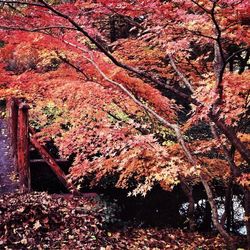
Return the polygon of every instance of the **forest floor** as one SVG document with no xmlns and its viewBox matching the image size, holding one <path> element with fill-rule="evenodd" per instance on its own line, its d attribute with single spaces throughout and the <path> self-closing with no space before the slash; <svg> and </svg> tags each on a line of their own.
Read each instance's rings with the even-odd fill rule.
<svg viewBox="0 0 250 250">
<path fill-rule="evenodd" d="M 106 222 L 110 219 L 109 208 L 97 199 L 57 195 L 49 195 L 46 193 L 33 193 L 29 194 L 7 194 L 0 196 L 0 249 L 66 249 L 98 249 L 102 250 L 121 249 L 143 250 L 144 249 L 184 249 L 188 250 L 221 249 L 226 249 L 225 243 L 220 236 L 202 234 L 195 232 L 186 232 L 180 229 L 170 229 L 142 228 L 129 226 L 114 230 L 110 230 Z M 240 243 L 242 239 L 239 237 L 235 239 Z"/>
</svg>

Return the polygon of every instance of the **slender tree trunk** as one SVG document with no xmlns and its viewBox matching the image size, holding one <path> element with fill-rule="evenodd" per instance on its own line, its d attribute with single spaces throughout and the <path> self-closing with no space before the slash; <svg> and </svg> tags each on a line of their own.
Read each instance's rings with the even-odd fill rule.
<svg viewBox="0 0 250 250">
<path fill-rule="evenodd" d="M 203 222 L 204 228 L 207 231 L 211 230 L 212 216 L 211 212 L 211 208 L 209 203 L 206 199 L 205 206 L 205 214 Z"/>
<path fill-rule="evenodd" d="M 236 135 L 235 131 L 230 127 L 226 126 L 226 124 L 217 117 L 217 116 L 213 114 L 209 114 L 209 118 L 213 121 L 223 134 L 227 137 L 230 142 L 239 152 L 244 160 L 249 164 L 250 164 L 250 152 L 248 148 L 242 143 Z"/>
<path fill-rule="evenodd" d="M 227 242 L 230 249 L 235 249 L 232 238 L 231 237 L 224 229 L 219 222 L 217 208 L 213 198 L 213 194 L 209 185 L 206 179 L 206 177 L 201 174 L 199 176 L 202 183 L 205 189 L 212 212 L 212 220 L 214 225 L 219 232 L 226 241 Z M 179 128 L 177 124 L 174 128 L 176 133 L 177 139 L 183 150 L 185 155 L 190 163 L 194 166 L 197 166 L 196 160 L 192 155 L 185 142 L 183 138 Z"/>
<path fill-rule="evenodd" d="M 246 189 L 244 190 L 244 194 L 245 198 L 244 196 L 245 202 L 244 201 L 245 216 L 246 220 L 245 223 L 247 231 L 247 235 L 248 247 L 247 249 L 250 249 L 250 190 Z"/>
<path fill-rule="evenodd" d="M 226 228 L 228 232 L 230 232 L 232 227 L 232 208 L 233 210 L 232 201 L 232 186 L 233 182 L 232 177 L 229 181 L 228 185 L 226 189 L 225 196 L 225 203 L 224 201 L 225 210 L 224 214 L 222 216 L 221 221 L 221 225 L 225 227 L 225 223 L 226 224 Z"/>
<path fill-rule="evenodd" d="M 188 209 L 187 215 L 188 217 L 189 223 L 189 227 L 190 231 L 195 231 L 196 227 L 195 216 L 194 217 L 195 207 L 195 202 L 193 196 L 193 188 L 191 187 L 186 183 L 182 180 L 181 181 L 181 187 L 184 193 L 188 199 L 189 204 Z"/>
<path fill-rule="evenodd" d="M 229 249 L 235 250 L 236 248 L 236 247 L 232 238 L 226 231 L 220 223 L 219 221 L 217 208 L 216 204 L 214 200 L 212 191 L 208 183 L 205 179 L 206 178 L 201 177 L 201 180 L 205 189 L 206 193 L 208 197 L 208 201 L 211 207 L 212 215 L 212 220 L 215 227 L 222 236 L 226 241 L 228 245 Z"/>
</svg>

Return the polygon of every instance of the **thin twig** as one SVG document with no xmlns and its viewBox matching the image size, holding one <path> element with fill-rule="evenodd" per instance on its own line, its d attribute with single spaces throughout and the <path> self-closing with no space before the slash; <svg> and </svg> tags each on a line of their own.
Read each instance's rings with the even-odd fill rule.
<svg viewBox="0 0 250 250">
<path fill-rule="evenodd" d="M 38 3 L 34 3 L 33 1 L 33 3 L 21 1 L 12 1 L 0 0 L 0 3 L 12 4 L 25 5 L 31 6 L 42 7 L 46 7 L 43 5 Z"/>
<path fill-rule="evenodd" d="M 29 32 L 37 32 L 45 30 L 58 29 L 77 30 L 73 27 L 61 26 L 49 26 L 37 28 L 29 29 L 21 27 L 17 27 L 5 26 L 0 25 L 0 29 L 5 30 L 17 30 Z"/>
</svg>

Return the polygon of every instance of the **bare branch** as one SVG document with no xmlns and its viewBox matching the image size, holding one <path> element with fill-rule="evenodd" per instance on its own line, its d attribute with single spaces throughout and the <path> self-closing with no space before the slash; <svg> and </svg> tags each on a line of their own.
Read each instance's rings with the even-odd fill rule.
<svg viewBox="0 0 250 250">
<path fill-rule="evenodd" d="M 208 10 L 203 6 L 197 2 L 193 0 L 190 1 L 192 2 L 205 12 L 209 14 L 210 13 L 209 10 Z"/>
<path fill-rule="evenodd" d="M 226 66 L 230 61 L 232 59 L 240 53 L 244 51 L 248 51 L 250 49 L 248 48 L 245 48 L 241 49 L 231 54 L 225 61 L 220 71 L 220 73 L 221 77 L 222 77 L 225 71 L 226 67 Z"/>
<path fill-rule="evenodd" d="M 206 35 L 200 32 L 201 31 L 196 31 L 185 28 L 185 30 L 193 34 L 194 35 L 201 37 L 207 38 L 212 40 L 216 40 L 216 38 L 211 36 Z"/>
<path fill-rule="evenodd" d="M 177 67 L 173 58 L 172 55 L 168 54 L 168 56 L 170 60 L 171 65 L 182 80 L 187 88 L 192 92 L 194 92 L 194 90 L 188 79 L 186 77 Z"/>
<path fill-rule="evenodd" d="M 234 177 L 237 177 L 239 175 L 239 171 L 231 155 L 230 154 L 230 153 L 226 147 L 223 143 L 216 130 L 215 124 L 212 122 L 210 122 L 210 127 L 213 135 L 215 139 L 219 142 L 222 149 L 224 153 L 226 159 L 230 167 L 230 169 Z"/>
<path fill-rule="evenodd" d="M 85 56 L 82 56 L 91 63 L 105 80 L 111 83 L 116 86 L 121 90 L 135 102 L 135 103 L 146 111 L 158 120 L 159 122 L 172 129 L 175 129 L 175 125 L 169 122 L 164 118 L 159 115 L 149 107 L 144 104 L 140 101 L 126 88 L 121 84 L 111 79 L 104 74 L 95 62 L 91 59 Z"/>
<path fill-rule="evenodd" d="M 244 51 L 248 51 L 250 49 L 246 48 L 242 48 L 244 49 L 241 49 L 235 52 L 228 57 L 225 62 L 225 67 L 227 63 L 233 58 L 240 53 Z"/>
<path fill-rule="evenodd" d="M 65 57 L 62 57 L 57 51 L 57 55 L 61 61 L 73 68 L 78 72 L 82 74 L 85 78 L 85 79 L 89 81 L 91 80 L 88 75 L 86 75 L 84 71 L 80 68 L 75 65 L 71 62 Z"/>
<path fill-rule="evenodd" d="M 33 6 L 42 7 L 46 7 L 43 5 L 38 3 L 34 3 L 33 1 L 33 3 L 22 1 L 12 1 L 4 0 L 0 0 L 0 3 L 7 4 L 13 4 L 24 5 Z"/>
<path fill-rule="evenodd" d="M 62 26 L 49 26 L 37 28 L 30 29 L 21 27 L 16 27 L 4 26 L 0 25 L 0 29 L 5 30 L 16 30 L 30 32 L 38 32 L 46 30 L 57 29 L 63 29 L 72 30 L 76 30 L 76 29 L 72 27 Z"/>
<path fill-rule="evenodd" d="M 213 121 L 223 134 L 227 137 L 230 142 L 240 153 L 243 159 L 249 164 L 250 164 L 250 152 L 246 146 L 241 142 L 235 133 L 235 131 L 230 127 L 226 126 L 226 124 L 215 115 L 216 114 L 208 114 L 208 115 L 212 122 Z"/>
<path fill-rule="evenodd" d="M 211 18 L 213 22 L 215 28 L 215 32 L 217 37 L 216 36 L 216 40 L 219 50 L 220 56 L 223 62 L 225 61 L 224 56 L 224 55 L 221 42 L 222 34 L 222 32 L 218 22 L 216 19 L 215 14 L 215 9 L 217 5 L 217 1 L 214 1 L 213 4 L 213 6 L 210 13 L 211 14 Z"/>
</svg>

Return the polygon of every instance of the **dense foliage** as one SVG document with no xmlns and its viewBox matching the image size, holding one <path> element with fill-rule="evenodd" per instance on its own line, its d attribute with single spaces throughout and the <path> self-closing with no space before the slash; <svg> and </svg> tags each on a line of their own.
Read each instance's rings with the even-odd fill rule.
<svg viewBox="0 0 250 250">
<path fill-rule="evenodd" d="M 250 176 L 249 171 L 250 154 L 249 149 L 249 50 L 249 19 L 248 14 L 250 6 L 248 0 L 238 1 L 219 0 L 189 1 L 176 0 L 166 1 L 90 1 L 1 1 L 0 17 L 1 63 L 1 84 L 0 93 L 3 98 L 12 95 L 25 97 L 32 105 L 32 125 L 40 132 L 36 134 L 43 141 L 52 140 L 58 148 L 62 156 L 74 158 L 69 178 L 80 185 L 111 185 L 129 190 L 132 195 L 145 194 L 157 184 L 169 191 L 177 184 L 181 185 L 189 200 L 189 210 L 190 228 L 195 229 L 192 214 L 195 208 L 192 187 L 199 182 L 203 183 L 213 214 L 213 224 L 230 243 L 231 239 L 224 226 L 226 220 L 219 221 L 212 186 L 215 180 L 228 190 L 225 205 L 230 204 L 232 184 L 239 186 L 245 194 L 246 225 L 249 231 Z M 230 208 L 226 219 L 230 219 Z"/>
</svg>

